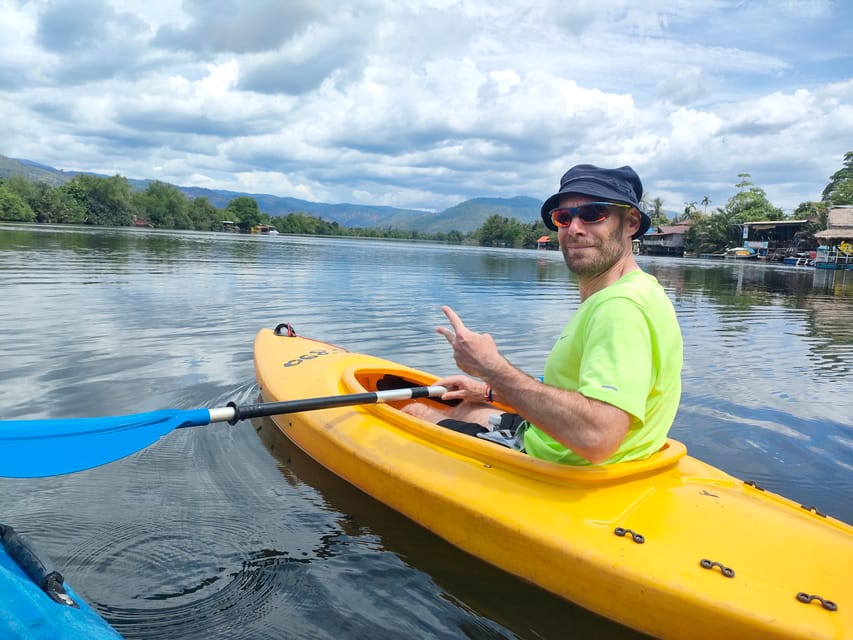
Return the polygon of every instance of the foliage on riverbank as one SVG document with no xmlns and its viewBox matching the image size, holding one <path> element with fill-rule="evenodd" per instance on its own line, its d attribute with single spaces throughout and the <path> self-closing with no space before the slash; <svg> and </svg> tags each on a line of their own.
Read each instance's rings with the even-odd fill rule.
<svg viewBox="0 0 853 640">
<path fill-rule="evenodd" d="M 752 184 L 747 173 L 739 174 L 740 180 L 735 186 L 738 190 L 725 205 L 709 215 L 699 211 L 695 203 L 686 203 L 683 219 L 694 221 L 685 237 L 685 250 L 694 253 L 715 253 L 741 244 L 741 225 L 745 222 L 769 221 L 789 219 L 811 221 L 803 228 L 801 241 L 805 246 L 816 245 L 814 234 L 818 231 L 826 228 L 828 208 L 839 205 L 853 205 L 853 151 L 845 154 L 843 167 L 830 177 L 830 182 L 823 191 L 821 201 L 801 203 L 788 219 L 782 210 L 770 203 L 764 190 Z M 709 204 L 706 198 L 703 204 Z"/>
<path fill-rule="evenodd" d="M 110 226 L 139 226 L 156 228 L 213 231 L 223 230 L 229 221 L 245 232 L 261 224 L 277 229 L 278 233 L 424 240 L 534 249 L 540 237 L 547 234 L 555 244 L 557 234 L 549 231 L 540 220 L 530 223 L 497 214 L 489 216 L 481 227 L 470 233 L 456 231 L 431 233 L 393 228 L 349 228 L 300 211 L 281 216 L 271 216 L 261 211 L 256 200 L 249 196 L 237 196 L 223 208 L 216 207 L 205 197 L 188 198 L 175 186 L 160 182 L 152 182 L 143 190 L 134 190 L 127 178 L 117 175 L 108 178 L 78 173 L 69 181 L 58 186 L 33 181 L 20 174 L 0 180 L 0 221 L 84 224 Z M 709 214 L 706 210 L 711 203 L 706 195 L 702 200 L 702 212 L 696 202 L 686 203 L 683 216 L 677 216 L 672 222 L 689 219 L 693 222 L 686 238 L 686 250 L 699 253 L 714 252 L 739 244 L 738 236 L 742 222 L 785 219 L 784 212 L 769 201 L 764 190 L 751 183 L 749 174 L 741 173 L 735 187 L 737 191 L 724 206 Z M 813 219 L 806 232 L 812 234 L 826 227 L 826 211 L 832 205 L 853 204 L 853 151 L 845 154 L 843 167 L 831 177 L 820 202 L 802 202 L 788 219 Z M 663 212 L 663 201 L 656 197 L 647 208 L 655 226 L 671 223 Z"/>
<path fill-rule="evenodd" d="M 284 234 L 298 234 L 424 240 L 452 243 L 478 243 L 485 246 L 536 247 L 536 240 L 547 231 L 542 223 L 522 223 L 513 218 L 496 215 L 489 217 L 481 228 L 471 233 L 463 233 L 457 230 L 431 233 L 393 228 L 346 227 L 300 211 L 281 216 L 271 216 L 261 211 L 255 198 L 248 196 L 237 196 L 224 208 L 215 207 L 206 197 L 187 198 L 176 186 L 154 181 L 144 190 L 134 190 L 127 179 L 118 175 L 106 178 L 79 173 L 63 185 L 55 186 L 42 182 L 33 182 L 18 174 L 0 181 L 0 220 L 61 224 L 83 224 L 103 226 L 136 226 L 169 229 L 220 231 L 233 225 L 245 233 L 260 225 L 267 225 Z"/>
</svg>

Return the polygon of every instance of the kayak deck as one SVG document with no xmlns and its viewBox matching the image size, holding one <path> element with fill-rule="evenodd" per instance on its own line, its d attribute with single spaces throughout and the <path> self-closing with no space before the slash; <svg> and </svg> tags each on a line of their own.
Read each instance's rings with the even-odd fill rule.
<svg viewBox="0 0 853 640">
<path fill-rule="evenodd" d="M 840 638 L 853 636 L 850 569 L 853 565 L 853 527 L 741 481 L 686 454 L 685 446 L 673 440 L 648 460 L 580 468 L 553 464 L 422 421 L 398 410 L 401 403 L 346 407 L 273 417 L 278 428 L 293 442 L 329 470 L 467 552 L 584 607 L 640 631 L 662 638 Z M 383 384 L 422 386 L 432 384 L 436 377 L 414 369 L 318 341 L 261 330 L 255 340 L 256 374 L 265 401 L 279 401 L 322 395 L 374 391 Z M 439 400 L 421 399 L 440 409 L 445 406 Z"/>
</svg>

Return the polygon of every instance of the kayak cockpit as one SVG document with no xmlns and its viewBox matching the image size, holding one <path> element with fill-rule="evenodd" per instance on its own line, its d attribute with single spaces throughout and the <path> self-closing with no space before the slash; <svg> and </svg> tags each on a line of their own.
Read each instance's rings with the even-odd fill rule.
<svg viewBox="0 0 853 640">
<path fill-rule="evenodd" d="M 568 466 L 541 460 L 488 441 L 458 433 L 401 412 L 400 408 L 410 400 L 363 407 L 365 411 L 374 412 L 383 422 L 462 454 L 481 459 L 486 463 L 512 467 L 514 472 L 546 481 L 573 484 L 596 484 L 617 481 L 658 472 L 674 466 L 686 455 L 686 447 L 680 442 L 671 439 L 657 452 L 647 459 L 608 465 L 593 465 L 585 467 Z M 386 367 L 382 368 L 352 367 L 344 370 L 341 377 L 345 392 L 351 393 L 433 385 L 436 377 L 410 368 L 402 366 L 398 368 Z M 447 411 L 452 405 L 437 398 L 424 398 L 416 401 L 430 403 L 434 408 Z"/>
</svg>

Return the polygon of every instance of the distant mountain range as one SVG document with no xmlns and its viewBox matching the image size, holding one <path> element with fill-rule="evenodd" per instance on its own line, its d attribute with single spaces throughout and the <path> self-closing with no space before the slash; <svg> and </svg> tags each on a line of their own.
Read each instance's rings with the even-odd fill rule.
<svg viewBox="0 0 853 640">
<path fill-rule="evenodd" d="M 430 233 L 448 232 L 452 230 L 468 233 L 482 226 L 486 219 L 495 214 L 525 222 L 538 221 L 542 200 L 521 196 L 510 198 L 477 198 L 465 201 L 440 212 L 431 212 L 383 206 L 374 206 L 343 203 L 333 204 L 313 202 L 294 198 L 174 185 L 189 198 L 206 197 L 215 207 L 224 208 L 233 199 L 239 196 L 249 196 L 254 198 L 263 212 L 271 216 L 280 216 L 298 212 L 311 215 L 352 228 L 395 228 Z M 0 155 L 0 178 L 20 174 L 30 181 L 59 186 L 69 181 L 76 175 L 82 173 L 104 177 L 110 176 L 86 172 L 64 171 L 29 160 L 10 158 Z M 154 180 L 127 178 L 133 189 L 144 190 Z"/>
</svg>

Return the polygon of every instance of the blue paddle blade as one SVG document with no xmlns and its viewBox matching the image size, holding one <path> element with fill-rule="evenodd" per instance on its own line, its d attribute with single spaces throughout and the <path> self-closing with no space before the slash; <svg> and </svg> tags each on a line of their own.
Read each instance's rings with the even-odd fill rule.
<svg viewBox="0 0 853 640">
<path fill-rule="evenodd" d="M 211 420 L 209 409 L 178 410 L 169 409 L 147 413 L 122 416 L 83 418 L 10 421 L 0 422 L 0 477 L 29 478 L 59 475 L 96 467 L 117 460 L 149 446 L 176 428 L 208 425 Z"/>
</svg>

